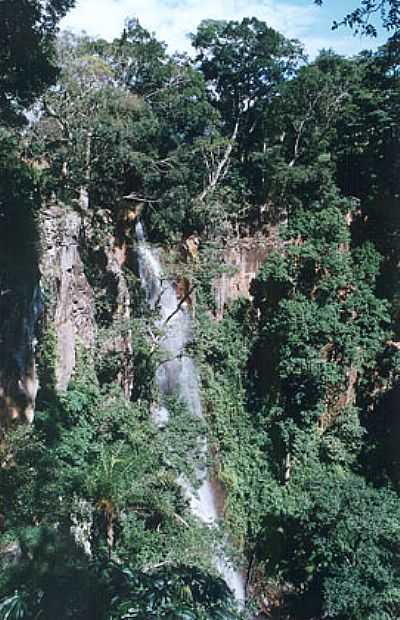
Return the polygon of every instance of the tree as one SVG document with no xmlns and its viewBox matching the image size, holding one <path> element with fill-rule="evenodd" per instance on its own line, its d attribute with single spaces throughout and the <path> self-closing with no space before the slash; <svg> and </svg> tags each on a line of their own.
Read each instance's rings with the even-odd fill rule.
<svg viewBox="0 0 400 620">
<path fill-rule="evenodd" d="M 324 152 L 329 153 L 335 133 L 338 120 L 343 114 L 351 100 L 351 94 L 357 79 L 353 65 L 331 52 L 327 51 L 321 53 L 313 63 L 300 69 L 295 79 L 287 82 L 282 89 L 282 101 L 276 103 L 276 114 L 283 122 L 282 131 L 284 136 L 281 142 L 289 147 L 289 167 L 314 160 Z"/>
<path fill-rule="evenodd" d="M 192 232 L 199 222 L 192 209 L 192 198 L 200 193 L 205 173 L 205 165 L 198 166 L 198 152 L 205 142 L 210 143 L 218 132 L 215 128 L 217 113 L 208 100 L 204 78 L 186 56 L 167 57 L 163 44 L 159 44 L 136 22 L 132 22 L 120 39 L 110 44 L 85 38 L 64 37 L 59 44 L 61 71 L 57 89 L 49 91 L 43 99 L 44 114 L 33 128 L 30 142 L 31 158 L 43 164 L 42 187 L 65 200 L 78 200 L 83 210 L 93 207 L 93 213 L 100 204 L 117 218 L 123 196 L 129 195 L 133 206 L 146 206 L 143 216 L 153 237 L 166 238 Z"/>
<path fill-rule="evenodd" d="M 0 39 L 2 43 L 0 54 L 0 109 L 3 115 L 3 119 L 12 117 L 14 113 L 31 104 L 34 99 L 42 92 L 44 88 L 55 81 L 57 74 L 56 58 L 54 52 L 54 45 L 58 22 L 74 4 L 76 0 L 47 0 L 43 2 L 36 0 L 3 0 L 0 4 Z"/>
<path fill-rule="evenodd" d="M 326 617 L 336 619 L 350 618 L 354 620 L 393 620 L 398 617 L 400 607 L 398 566 L 396 558 L 400 533 L 397 522 L 400 506 L 399 497 L 390 489 L 377 489 L 366 484 L 362 477 L 337 469 L 333 471 L 309 463 L 308 467 L 298 472 L 275 504 L 269 517 L 272 528 L 269 535 L 277 537 L 275 548 L 266 540 L 262 549 L 267 555 L 270 571 L 282 571 L 283 577 L 295 585 L 295 592 L 287 593 L 286 604 L 296 618 Z"/>
<path fill-rule="evenodd" d="M 32 402 L 34 391 L 27 389 L 25 379 L 32 377 L 33 361 L 33 342 L 26 342 L 26 327 L 27 317 L 35 324 L 39 311 L 39 303 L 32 314 L 33 300 L 37 300 L 38 283 L 37 254 L 37 237 L 35 211 L 40 203 L 36 173 L 21 156 L 21 136 L 14 128 L 26 123 L 23 113 L 46 87 L 55 82 L 57 71 L 55 52 L 55 38 L 58 21 L 73 4 L 73 0 L 1 0 L 0 5 L 0 175 L 1 179 L 0 200 L 1 237 L 0 242 L 0 316 L 3 353 L 0 365 L 2 388 L 1 404 L 3 411 L 8 412 L 10 407 L 3 403 L 16 403 L 23 417 L 30 419 L 33 413 Z"/>
<path fill-rule="evenodd" d="M 259 423 L 266 431 L 265 452 L 278 487 L 270 491 L 273 499 L 280 485 L 282 495 L 272 516 L 268 511 L 265 519 L 266 537 L 260 544 L 267 574 L 283 574 L 297 589 L 293 597 L 282 595 L 297 617 L 377 618 L 380 610 L 392 619 L 398 614 L 397 579 L 394 562 L 395 546 L 378 558 L 376 552 L 380 543 L 368 533 L 364 551 L 382 577 L 382 582 L 369 581 L 369 573 L 360 566 L 356 549 L 359 539 L 350 535 L 347 544 L 348 555 L 339 551 L 344 541 L 337 542 L 338 531 L 332 528 L 322 506 L 326 498 L 315 504 L 308 494 L 324 495 L 321 486 L 334 480 L 330 492 L 333 504 L 344 502 L 354 493 L 354 502 L 380 504 L 379 492 L 365 487 L 364 479 L 353 478 L 367 437 L 363 422 L 363 393 L 381 389 L 381 384 L 374 372 L 392 330 L 388 304 L 377 295 L 376 282 L 382 260 L 370 242 L 352 245 L 351 225 L 356 215 L 357 201 L 342 196 L 337 186 L 336 143 L 342 119 L 352 115 L 362 79 L 362 72 L 357 65 L 350 67 L 335 55 L 323 53 L 312 66 L 302 68 L 297 77 L 283 87 L 280 105 L 282 125 L 277 113 L 277 124 L 284 137 L 271 166 L 271 187 L 287 210 L 287 219 L 282 234 L 286 245 L 270 255 L 253 284 L 254 301 L 258 316 L 251 371 L 255 390 L 250 392 L 258 410 Z M 307 527 L 283 516 L 295 507 L 304 506 L 305 520 L 315 533 L 303 535 Z M 344 514 L 338 512 L 339 528 L 348 529 L 347 519 L 355 518 L 349 507 Z M 274 532 L 283 530 L 278 548 L 269 542 Z M 398 510 L 398 498 L 389 492 L 387 498 L 390 514 L 392 502 Z M 296 492 L 303 487 L 306 492 L 297 505 Z M 294 531 L 299 537 L 294 544 L 291 535 Z M 347 572 L 342 569 L 347 560 L 350 566 Z M 324 522 L 325 535 L 317 524 Z M 391 592 L 386 603 L 385 589 Z M 281 558 L 274 564 L 275 552 Z M 317 551 L 322 537 L 321 554 Z"/>
<path fill-rule="evenodd" d="M 269 215 L 279 220 L 285 220 L 286 197 L 290 195 L 290 200 L 296 199 L 292 190 L 287 194 L 285 188 L 288 167 L 297 169 L 298 180 L 304 174 L 309 166 L 315 166 L 315 172 L 326 170 L 335 165 L 335 153 L 333 146 L 337 133 L 338 123 L 348 109 L 351 114 L 352 94 L 359 80 L 355 63 L 346 60 L 329 51 L 322 51 L 314 62 L 300 67 L 294 79 L 286 80 L 279 89 L 279 94 L 264 111 L 263 121 L 264 133 L 258 133 L 256 142 L 250 155 L 246 173 L 255 199 L 263 210 L 269 205 Z M 289 169 L 289 178 L 293 178 Z"/>
<path fill-rule="evenodd" d="M 292 74 L 300 55 L 301 47 L 297 41 L 290 41 L 256 18 L 246 18 L 241 22 L 229 22 L 209 20 L 202 22 L 191 41 L 197 52 L 196 59 L 210 87 L 210 95 L 221 110 L 227 123 L 227 130 L 232 130 L 243 114 L 262 104 L 270 101 L 279 83 Z"/>
<path fill-rule="evenodd" d="M 124 616 L 140 619 L 177 617 L 198 619 L 238 617 L 231 594 L 222 580 L 209 573 L 211 567 L 212 533 L 194 522 L 177 481 L 178 471 L 193 479 L 193 454 L 199 440 L 199 427 L 180 403 L 169 403 L 169 410 L 174 411 L 173 420 L 162 437 L 152 423 L 144 406 L 127 402 L 116 388 L 109 386 L 100 390 L 92 374 L 78 377 L 67 393 L 59 397 L 53 395 L 47 403 L 46 411 L 37 414 L 33 428 L 20 427 L 8 435 L 1 445 L 0 506 L 5 515 L 5 529 L 0 534 L 1 541 L 12 541 L 18 550 L 19 561 L 3 567 L 0 579 L 0 618 L 34 618 L 39 614 L 45 618 L 110 620 Z"/>
<path fill-rule="evenodd" d="M 397 30 L 400 26 L 400 4 L 399 0 L 361 0 L 360 6 L 346 14 L 342 21 L 333 23 L 333 28 L 335 29 L 342 25 L 348 26 L 354 30 L 356 34 L 359 33 L 369 36 L 377 37 L 377 27 L 371 21 L 376 15 L 380 18 L 383 27 L 387 30 Z M 314 0 L 316 5 L 322 5 L 325 0 Z"/>
<path fill-rule="evenodd" d="M 52 530 L 42 530 L 39 535 L 26 540 L 25 554 L 17 566 L 2 579 L 0 590 L 7 588 L 10 592 L 0 599 L 0 620 L 31 620 L 39 616 L 47 620 L 57 617 L 61 620 L 116 620 L 122 617 L 133 620 L 158 620 L 172 618 L 186 620 L 239 620 L 240 616 L 226 586 L 222 580 L 192 566 L 160 567 L 154 571 L 140 572 L 125 564 L 110 562 L 102 558 L 92 561 L 76 548 L 73 540 L 67 538 L 61 542 Z"/>
<path fill-rule="evenodd" d="M 398 196 L 399 37 L 394 35 L 381 50 L 347 60 L 325 50 L 311 63 L 304 63 L 301 48 L 255 18 L 236 22 L 203 22 L 192 39 L 198 56 L 169 55 L 165 45 L 133 19 L 115 42 L 65 35 L 58 40 L 59 81 L 42 95 L 40 115 L 20 139 L 3 130 L 0 136 L 0 191 L 2 258 L 0 305 L 4 359 L 19 363 L 8 317 L 26 319 L 27 305 L 13 294 L 13 288 L 37 285 L 37 244 L 34 211 L 50 197 L 82 213 L 82 259 L 96 297 L 97 347 L 78 366 L 66 393 L 54 393 L 55 333 L 50 324 L 38 350 L 40 391 L 36 418 L 32 427 L 13 427 L 0 441 L 0 539 L 19 559 L 0 570 L 0 617 L 115 620 L 119 618 L 236 618 L 236 610 L 226 586 L 213 573 L 222 533 L 197 522 L 179 483 L 181 474 L 195 486 L 205 453 L 198 448 L 207 429 L 213 470 L 221 485 L 225 523 L 235 552 L 248 555 L 248 592 L 275 593 L 281 617 L 386 620 L 399 617 L 399 497 L 390 487 L 397 440 L 395 414 L 397 341 L 392 331 L 398 254 L 396 225 Z M 195 341 L 191 343 L 202 379 L 204 419 L 190 417 L 185 404 L 173 396 L 168 402 L 169 425 L 157 430 L 150 416 L 159 399 L 154 377 L 163 358 L 158 348 L 157 314 L 146 306 L 134 265 L 134 222 L 140 212 L 151 239 L 164 242 L 162 252 L 171 270 L 191 279 L 183 284 L 179 310 L 196 287 Z M 250 273 L 259 259 L 258 238 L 268 256 L 253 281 L 251 299 L 241 300 L 214 321 L 216 276 L 224 272 L 222 254 L 244 257 L 243 266 Z M 107 250 L 115 240 L 124 249 L 120 253 L 132 316 L 114 320 L 118 283 L 108 269 Z M 57 19 L 66 3 L 42 3 L 43 33 L 49 31 L 47 60 L 55 66 L 54 37 Z M 22 94 L 9 97 L 10 109 L 20 110 L 53 79 L 50 69 Z M 136 383 L 125 396 L 116 384 L 128 364 Z M 181 262 L 176 241 L 188 251 Z M 240 236 L 252 236 L 244 251 Z M 8 300 L 20 309 L 12 314 Z"/>
<path fill-rule="evenodd" d="M 133 92 L 143 97 L 153 95 L 165 86 L 169 76 L 169 64 L 166 44 L 157 40 L 154 34 L 143 28 L 137 19 L 129 19 L 120 38 L 115 40 L 108 48 L 115 60 L 118 79 Z"/>
<path fill-rule="evenodd" d="M 224 122 L 223 132 L 227 139 L 227 143 L 211 174 L 208 186 L 201 195 L 202 200 L 223 179 L 231 162 L 233 149 L 238 149 L 238 159 L 246 162 L 255 142 L 264 134 L 264 112 L 276 94 L 281 83 L 293 73 L 301 57 L 301 46 L 297 41 L 285 39 L 282 35 L 255 18 L 245 18 L 241 23 L 209 20 L 201 23 L 196 34 L 192 36 L 192 43 L 197 51 L 196 60 L 207 81 L 211 99 L 221 114 Z"/>
<path fill-rule="evenodd" d="M 358 80 L 352 87 L 352 102 L 338 122 L 334 149 L 337 154 L 338 170 L 338 181 L 343 191 L 359 199 L 363 223 L 358 222 L 356 240 L 367 238 L 374 242 L 384 258 L 379 279 L 379 292 L 393 302 L 393 315 L 398 333 L 400 322 L 398 277 L 400 221 L 399 216 L 400 192 L 399 178 L 400 170 L 400 143 L 397 120 L 400 112 L 399 37 L 395 35 L 375 53 L 363 53 L 357 61 Z"/>
<path fill-rule="evenodd" d="M 136 144 L 142 140 L 143 125 L 150 132 L 150 120 L 142 101 L 117 84 L 116 72 L 109 58 L 93 52 L 91 40 L 85 37 L 81 38 L 65 35 L 58 44 L 61 68 L 57 89 L 48 91 L 43 99 L 43 115 L 33 127 L 30 136 L 30 154 L 42 171 L 41 186 L 45 193 L 55 192 L 59 199 L 77 201 L 83 211 L 101 202 L 112 211 L 117 211 L 122 196 L 128 192 L 127 177 L 135 162 L 147 161 L 146 152 L 140 154 L 140 146 Z"/>
</svg>

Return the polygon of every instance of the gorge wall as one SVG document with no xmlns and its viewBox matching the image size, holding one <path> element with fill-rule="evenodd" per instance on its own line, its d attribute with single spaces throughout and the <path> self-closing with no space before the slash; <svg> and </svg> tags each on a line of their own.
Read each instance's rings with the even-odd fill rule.
<svg viewBox="0 0 400 620">
<path fill-rule="evenodd" d="M 104 229 L 100 243 L 95 237 L 92 224 L 80 211 L 60 203 L 43 205 L 37 219 L 37 260 L 32 264 L 26 280 L 11 282 L 0 298 L 2 318 L 1 338 L 3 353 L 0 364 L 0 420 L 3 425 L 13 420 L 32 422 L 39 384 L 38 363 L 42 350 L 42 343 L 50 331 L 54 340 L 54 384 L 58 391 L 66 390 L 74 372 L 79 348 L 89 351 L 89 360 L 94 358 L 98 326 L 96 322 L 96 291 L 91 280 L 92 267 L 101 272 L 108 292 L 112 291 L 113 298 L 112 311 L 113 333 L 102 345 L 102 352 L 118 351 L 122 359 L 118 380 L 124 390 L 125 396 L 129 398 L 134 380 L 130 363 L 133 344 L 129 333 L 118 333 L 119 321 L 129 321 L 131 314 L 131 301 L 125 269 L 134 270 L 135 266 L 129 255 L 125 238 L 133 239 L 133 222 L 124 230 L 125 240 L 121 240 L 120 225 L 112 222 L 110 217 L 103 224 Z M 230 240 L 222 250 L 224 266 L 220 275 L 214 279 L 213 287 L 216 305 L 216 319 L 222 318 L 225 306 L 241 296 L 249 297 L 251 282 L 274 244 L 270 239 L 259 236 Z"/>
<path fill-rule="evenodd" d="M 56 388 L 61 391 L 66 390 L 76 364 L 76 352 L 79 341 L 86 349 L 93 349 L 95 336 L 94 293 L 86 277 L 80 251 L 81 235 L 81 218 L 78 213 L 61 205 L 54 204 L 43 209 L 40 216 L 41 245 L 40 270 L 40 284 L 44 301 L 44 328 L 52 326 L 55 334 L 56 347 L 55 354 L 55 378 Z"/>
<path fill-rule="evenodd" d="M 224 271 L 214 280 L 213 287 L 216 304 L 216 315 L 218 319 L 222 318 L 226 306 L 233 301 L 241 297 L 249 298 L 250 294 L 250 287 L 252 282 L 268 254 L 273 248 L 275 242 L 268 238 L 256 236 L 229 241 L 224 249 L 223 255 Z"/>
</svg>

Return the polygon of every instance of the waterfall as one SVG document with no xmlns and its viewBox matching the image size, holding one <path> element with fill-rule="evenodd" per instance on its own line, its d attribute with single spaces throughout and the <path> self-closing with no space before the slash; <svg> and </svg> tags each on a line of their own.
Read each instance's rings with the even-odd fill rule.
<svg viewBox="0 0 400 620">
<path fill-rule="evenodd" d="M 181 307 L 173 283 L 163 276 L 159 254 L 159 250 L 146 242 L 142 225 L 140 221 L 136 225 L 136 236 L 138 243 L 138 259 L 140 280 L 150 306 L 159 310 L 158 326 L 162 334 L 160 344 L 167 360 L 156 370 L 156 379 L 161 395 L 161 404 L 153 414 L 153 418 L 156 424 L 161 427 L 169 423 L 169 413 L 163 401 L 163 397 L 177 392 L 186 404 L 191 414 L 196 417 L 203 417 L 200 393 L 199 377 L 194 360 L 184 350 L 193 338 L 193 324 L 191 315 L 184 302 Z M 190 504 L 192 513 L 204 523 L 210 526 L 216 525 L 219 517 L 216 491 L 210 479 L 205 466 L 198 466 L 196 473 L 199 483 L 199 488 L 196 492 L 189 483 L 181 476 L 179 482 Z M 215 560 L 215 566 L 239 603 L 243 604 L 245 597 L 245 588 L 243 576 L 228 564 L 222 552 Z M 200 447 L 205 457 L 208 449 L 206 440 L 202 438 Z"/>
</svg>

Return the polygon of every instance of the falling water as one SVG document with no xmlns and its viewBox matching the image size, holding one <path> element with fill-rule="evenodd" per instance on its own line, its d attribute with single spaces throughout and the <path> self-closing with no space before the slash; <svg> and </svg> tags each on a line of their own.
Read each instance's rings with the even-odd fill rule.
<svg viewBox="0 0 400 620">
<path fill-rule="evenodd" d="M 185 353 L 185 347 L 193 340 L 193 325 L 191 316 L 183 302 L 180 306 L 173 283 L 163 276 L 158 249 L 151 246 L 146 242 L 141 221 L 136 224 L 136 235 L 138 242 L 138 258 L 140 279 L 150 306 L 159 309 L 158 327 L 162 330 L 161 346 L 167 360 L 160 365 L 156 373 L 156 379 L 162 397 L 177 392 L 187 405 L 191 414 L 196 417 L 202 417 L 202 411 L 198 373 L 193 359 Z M 197 476 L 200 488 L 195 492 L 191 485 L 181 477 L 179 481 L 190 504 L 193 514 L 206 524 L 211 526 L 216 524 L 219 518 L 216 493 L 211 481 L 208 479 L 206 466 L 197 468 Z M 239 602 L 243 604 L 245 597 L 244 579 L 238 571 L 228 565 L 224 556 L 216 558 L 216 567 Z M 161 427 L 168 423 L 169 412 L 162 402 L 153 415 L 155 423 Z M 201 450 L 205 456 L 207 452 L 207 441 L 202 439 Z"/>
</svg>

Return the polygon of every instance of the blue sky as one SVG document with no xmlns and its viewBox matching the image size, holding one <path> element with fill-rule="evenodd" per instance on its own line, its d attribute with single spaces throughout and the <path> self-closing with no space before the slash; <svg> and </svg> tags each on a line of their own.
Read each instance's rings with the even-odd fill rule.
<svg viewBox="0 0 400 620">
<path fill-rule="evenodd" d="M 255 16 L 266 21 L 269 25 L 277 29 L 287 36 L 299 38 L 305 45 L 307 53 L 312 57 L 322 48 L 331 47 L 341 54 L 350 55 L 368 47 L 376 47 L 377 41 L 357 38 L 344 28 L 331 32 L 332 19 L 339 19 L 351 8 L 357 6 L 357 0 L 326 0 L 322 8 L 315 6 L 311 0 L 77 0 L 76 6 L 62 22 L 61 27 L 77 32 L 84 31 L 93 36 L 98 35 L 108 39 L 118 36 L 122 30 L 126 17 L 138 17 L 143 26 L 157 34 L 159 38 L 167 42 L 171 51 L 188 51 L 190 47 L 187 34 L 194 31 L 202 19 L 240 19 L 245 16 Z M 377 42 L 383 43 L 383 38 Z"/>
</svg>

